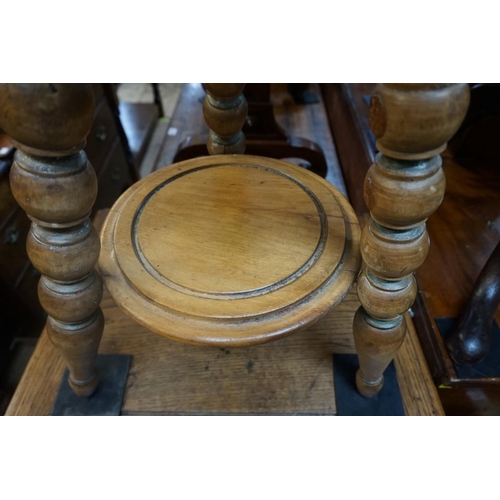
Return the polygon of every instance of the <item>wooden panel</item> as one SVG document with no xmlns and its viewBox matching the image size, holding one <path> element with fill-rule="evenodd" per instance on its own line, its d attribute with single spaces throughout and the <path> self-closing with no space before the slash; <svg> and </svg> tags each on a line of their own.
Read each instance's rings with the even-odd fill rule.
<svg viewBox="0 0 500 500">
<path fill-rule="evenodd" d="M 400 389 L 402 393 L 406 414 L 417 416 L 421 415 L 434 416 L 444 415 L 444 411 L 436 389 L 435 389 L 431 375 L 420 345 L 417 333 L 411 317 L 407 313 L 406 318 L 408 329 L 406 337 L 395 359 L 396 367 Z"/>
<path fill-rule="evenodd" d="M 500 171 L 496 163 L 485 160 L 467 164 L 463 159 L 460 163 L 448 154 L 443 154 L 443 166 L 447 182 L 446 192 L 442 205 L 428 221 L 428 229 L 431 240 L 431 245 L 426 262 L 417 275 L 431 317 L 456 317 L 467 299 L 477 277 L 499 240 L 499 233 L 494 230 L 494 222 L 500 219 Z M 500 309 L 495 318 L 500 325 Z"/>
<path fill-rule="evenodd" d="M 116 200 L 131 184 L 130 178 L 125 156 L 119 137 L 116 137 L 112 146 L 108 154 L 102 169 L 98 178 L 98 192 L 93 211 L 95 212 L 100 209 L 104 208 L 111 207 Z"/>
<path fill-rule="evenodd" d="M 434 321 L 435 317 L 457 317 L 469 298 L 474 282 L 497 243 L 500 233 L 500 171 L 495 161 L 455 159 L 447 149 L 442 155 L 447 184 L 445 196 L 442 204 L 428 220 L 427 225 L 431 243 L 428 257 L 416 274 L 420 290 L 414 309 L 418 334 L 437 384 L 447 377 L 442 354 L 445 348 Z M 332 129 L 334 134 L 349 194 L 359 216 L 367 211 L 363 198 L 361 181 L 369 167 L 375 150 L 368 128 L 368 106 L 363 98 L 371 92 L 367 84 L 324 84 L 322 88 Z M 500 406 L 500 391 L 478 389 L 460 390 L 440 389 L 447 410 L 452 414 L 476 414 L 487 413 Z M 496 321 L 500 324 L 500 310 L 496 310 Z"/>
<path fill-rule="evenodd" d="M 358 216 L 368 212 L 363 195 L 363 185 L 365 176 L 374 159 L 376 150 L 374 137 L 371 133 L 368 120 L 368 106 L 364 99 L 365 95 L 370 95 L 376 84 L 334 84 L 328 83 L 321 86 L 325 107 L 336 148 L 350 200 Z"/>
<path fill-rule="evenodd" d="M 14 285 L 28 260 L 26 249 L 26 239 L 30 226 L 30 221 L 24 212 L 19 207 L 0 233 L 0 270 L 6 281 Z"/>
</svg>

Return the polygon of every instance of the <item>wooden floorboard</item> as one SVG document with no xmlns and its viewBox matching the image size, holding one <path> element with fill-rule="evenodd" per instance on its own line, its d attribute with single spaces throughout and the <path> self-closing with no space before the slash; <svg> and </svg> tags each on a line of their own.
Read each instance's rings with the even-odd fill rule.
<svg viewBox="0 0 500 500">
<path fill-rule="evenodd" d="M 334 415 L 336 410 L 333 374 L 332 353 L 355 353 L 352 335 L 352 320 L 359 303 L 355 294 L 351 292 L 342 303 L 312 327 L 283 339 L 263 345 L 229 350 L 178 343 L 163 338 L 138 325 L 120 310 L 106 293 L 102 303 L 106 324 L 100 350 L 100 354 L 132 354 L 133 358 L 122 410 L 123 415 L 179 415 L 212 414 Z M 44 331 L 7 411 L 7 415 L 49 415 L 64 369 L 64 363 Z M 442 415 L 443 411 L 432 382 L 413 328 L 410 322 L 410 330 L 396 361 L 397 373 L 406 413 L 410 415 Z"/>
</svg>

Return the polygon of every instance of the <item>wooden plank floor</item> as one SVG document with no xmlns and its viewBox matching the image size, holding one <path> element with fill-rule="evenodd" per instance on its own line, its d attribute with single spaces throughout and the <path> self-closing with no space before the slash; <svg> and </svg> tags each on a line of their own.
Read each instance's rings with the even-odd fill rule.
<svg viewBox="0 0 500 500">
<path fill-rule="evenodd" d="M 123 415 L 222 414 L 332 415 L 336 413 L 332 353 L 353 353 L 352 320 L 359 303 L 352 291 L 340 305 L 311 327 L 281 340 L 258 346 L 230 350 L 181 344 L 160 337 L 138 325 L 118 309 L 106 292 L 102 303 L 106 324 L 100 349 L 101 354 L 132 354 L 133 358 L 122 411 Z M 44 331 L 7 411 L 7 415 L 49 415 L 64 369 L 64 364 Z M 409 332 L 396 360 L 396 368 L 406 413 L 410 415 L 444 415 L 410 319 Z M 284 87 L 272 87 L 280 103 L 276 108 L 277 117 L 289 133 L 314 140 L 324 148 L 329 168 L 329 179 L 343 190 L 343 184 L 322 105 L 310 108 L 303 106 L 295 107 L 284 94 Z M 199 122 L 200 105 L 198 101 L 200 87 L 186 84 L 171 124 L 196 135 L 204 131 L 191 126 Z M 184 134 L 179 131 L 167 137 L 158 156 L 158 168 L 168 164 Z"/>
<path fill-rule="evenodd" d="M 102 303 L 106 324 L 100 350 L 100 354 L 133 354 L 122 411 L 123 415 L 261 414 L 294 415 L 333 415 L 337 412 L 334 390 L 332 353 L 355 353 L 352 335 L 352 318 L 359 304 L 355 293 L 351 292 L 341 304 L 313 326 L 281 340 L 258 346 L 230 350 L 177 343 L 163 338 L 138 325 L 120 310 L 106 293 Z M 6 415 L 49 415 L 64 369 L 64 363 L 44 331 L 7 411 Z M 407 415 L 442 415 L 443 411 L 422 354 L 414 329 L 410 327 L 408 335 L 396 359 L 396 369 Z"/>
</svg>

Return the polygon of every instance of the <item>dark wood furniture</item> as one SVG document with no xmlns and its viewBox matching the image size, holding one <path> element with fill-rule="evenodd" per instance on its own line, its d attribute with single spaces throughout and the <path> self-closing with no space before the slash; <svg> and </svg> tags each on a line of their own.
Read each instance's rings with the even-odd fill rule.
<svg viewBox="0 0 500 500">
<path fill-rule="evenodd" d="M 288 135 L 275 119 L 273 102 L 271 101 L 270 84 L 265 83 L 247 84 L 244 91 L 244 95 L 248 105 L 247 117 L 242 129 L 246 139 L 246 154 L 280 159 L 293 158 L 301 159 L 304 167 L 325 178 L 328 170 L 325 155 L 320 146 L 312 141 L 299 137 Z M 187 137 L 180 145 L 173 161 L 177 162 L 207 155 L 207 136 L 194 136 Z"/>
<path fill-rule="evenodd" d="M 427 226 L 432 243 L 426 261 L 417 272 L 419 290 L 413 309 L 415 325 L 430 368 L 447 414 L 500 414 L 500 387 L 497 379 L 459 379 L 436 323 L 436 318 L 458 318 L 466 306 L 475 282 L 488 259 L 498 243 L 498 223 L 500 211 L 500 171 L 495 160 L 455 158 L 448 150 L 442 154 L 447 185 L 443 203 L 433 216 L 428 219 Z M 359 182 L 370 166 L 371 158 L 376 154 L 375 139 L 369 128 L 369 96 L 374 92 L 375 84 L 323 84 L 322 93 L 349 195 L 358 216 L 362 218 L 368 213 Z M 493 315 L 500 324 L 500 310 Z"/>
<path fill-rule="evenodd" d="M 454 361 L 459 364 L 472 366 L 483 360 L 490 348 L 490 340 L 494 317 L 500 302 L 500 241 L 480 274 L 474 286 L 470 298 L 457 322 L 447 337 L 446 345 Z M 500 132 L 500 84 L 486 84 L 477 83 L 470 84 L 471 92 L 471 104 L 465 120 L 458 132 L 449 144 L 455 158 L 463 160 L 470 165 L 475 161 L 492 160 L 497 163 L 500 158 L 497 143 Z M 500 238 L 500 212 L 498 218 L 490 226 Z"/>
<path fill-rule="evenodd" d="M 471 101 L 468 113 L 462 125 L 450 143 L 450 148 L 454 157 L 461 158 L 472 158 L 480 160 L 500 160 L 500 154 L 497 146 L 498 138 L 500 135 L 500 83 L 474 83 L 470 85 Z"/>
<path fill-rule="evenodd" d="M 35 331 L 39 333 L 42 329 L 45 318 L 45 314 L 39 305 L 36 289 L 40 275 L 30 263 L 26 251 L 25 241 L 29 230 L 29 221 L 24 213 L 18 206 L 10 190 L 9 173 L 14 151 L 9 139 L 5 134 L 0 133 L 0 208 L 0 416 L 4 412 L 15 387 L 7 373 L 13 356 L 19 355 L 22 348 L 22 344 Z"/>
<path fill-rule="evenodd" d="M 85 151 L 96 172 L 99 186 L 99 191 L 94 205 L 92 214 L 103 208 L 110 207 L 123 192 L 138 179 L 137 162 L 132 168 L 127 160 L 127 145 L 120 134 L 120 130 L 116 122 L 116 113 L 115 108 L 117 100 L 106 88 L 106 84 L 92 84 L 95 101 L 95 116 L 92 128 L 87 138 Z"/>
<path fill-rule="evenodd" d="M 500 242 L 488 260 L 472 290 L 471 297 L 457 323 L 446 339 L 446 345 L 450 354 L 454 361 L 461 365 L 473 365 L 484 359 L 490 348 L 491 331 L 494 317 L 500 303 Z"/>
<path fill-rule="evenodd" d="M 159 117 L 163 116 L 163 108 L 157 84 L 153 84 L 154 94 L 154 103 L 135 103 L 119 101 L 117 94 L 116 84 L 99 84 L 103 91 L 115 121 L 115 125 L 124 150 L 129 169 L 129 177 L 132 182 L 138 181 L 140 177 L 139 170 L 147 148 L 157 123 Z"/>
</svg>

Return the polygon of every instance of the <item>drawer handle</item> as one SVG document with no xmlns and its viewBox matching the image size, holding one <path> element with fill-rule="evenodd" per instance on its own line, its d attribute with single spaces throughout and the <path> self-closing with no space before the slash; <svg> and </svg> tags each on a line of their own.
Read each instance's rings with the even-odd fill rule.
<svg viewBox="0 0 500 500">
<path fill-rule="evenodd" d="M 95 134 L 96 138 L 101 141 L 105 141 L 107 137 L 107 134 L 106 129 L 104 125 L 99 125 L 96 127 Z"/>
<path fill-rule="evenodd" d="M 6 229 L 3 240 L 5 245 L 10 245 L 15 244 L 18 242 L 20 234 L 20 230 L 17 224 L 14 224 Z"/>
</svg>

